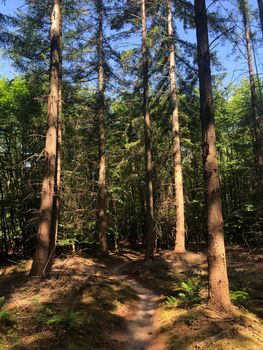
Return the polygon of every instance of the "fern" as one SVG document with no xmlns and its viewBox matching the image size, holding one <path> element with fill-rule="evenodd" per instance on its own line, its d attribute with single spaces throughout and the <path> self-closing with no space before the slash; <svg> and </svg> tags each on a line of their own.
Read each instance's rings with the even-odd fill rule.
<svg viewBox="0 0 263 350">
<path fill-rule="evenodd" d="M 165 301 L 166 304 L 171 307 L 176 305 L 178 301 L 176 297 L 170 296 L 168 296 Z"/>
<path fill-rule="evenodd" d="M 75 330 L 78 326 L 78 320 L 79 312 L 69 311 L 64 313 L 58 314 L 54 314 L 50 313 L 48 314 L 52 316 L 46 321 L 46 324 L 49 326 L 60 326 L 64 327 L 69 330 Z"/>
<path fill-rule="evenodd" d="M 184 292 L 183 293 L 179 293 L 179 297 L 181 301 L 180 306 L 187 307 L 192 307 L 201 303 L 201 298 L 200 294 L 203 284 L 200 278 L 198 277 L 192 277 L 187 280 L 187 282 L 182 282 L 181 284 L 181 288 L 182 288 Z"/>
<path fill-rule="evenodd" d="M 248 293 L 244 290 L 239 290 L 235 291 L 230 291 L 230 294 L 231 300 L 234 304 L 238 306 L 243 303 L 243 302 L 247 300 L 248 296 Z"/>
<path fill-rule="evenodd" d="M 190 308 L 201 303 L 202 300 L 200 295 L 203 284 L 200 278 L 201 277 L 190 277 L 186 282 L 182 282 L 181 281 L 180 286 L 182 289 L 184 291 L 178 294 L 178 298 L 172 296 L 168 296 L 165 302 L 168 306 L 174 306 L 178 304 L 180 307 L 189 308 Z"/>
</svg>

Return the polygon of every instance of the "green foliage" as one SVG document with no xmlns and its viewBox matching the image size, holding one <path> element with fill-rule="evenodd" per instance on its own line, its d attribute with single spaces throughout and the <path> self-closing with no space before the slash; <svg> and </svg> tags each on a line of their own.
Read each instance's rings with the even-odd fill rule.
<svg viewBox="0 0 263 350">
<path fill-rule="evenodd" d="M 5 305 L 6 301 L 4 296 L 0 297 L 0 308 L 1 310 L 4 305 Z"/>
<path fill-rule="evenodd" d="M 77 329 L 81 320 L 81 313 L 77 311 L 68 310 L 62 311 L 58 311 L 48 306 L 49 307 L 44 307 L 39 314 L 37 318 L 37 322 L 41 328 L 44 326 L 49 326 L 47 327 L 55 328 L 59 327 L 64 329 L 68 331 L 73 331 Z"/>
<path fill-rule="evenodd" d="M 3 307 L 4 307 L 6 302 L 5 297 L 0 297 L 0 330 L 2 326 L 5 326 L 11 323 L 11 314 L 8 310 L 4 310 Z"/>
<path fill-rule="evenodd" d="M 202 280 L 198 277 L 190 277 L 186 282 L 182 282 L 181 284 L 181 288 L 182 288 L 184 292 L 178 294 L 180 302 L 180 306 L 184 307 L 185 308 L 190 308 L 201 303 L 201 297 L 200 293 L 203 286 Z"/>
<path fill-rule="evenodd" d="M 247 300 L 249 293 L 244 290 L 239 290 L 235 291 L 230 291 L 231 302 L 232 301 L 236 306 L 242 305 L 243 302 Z"/>
<path fill-rule="evenodd" d="M 1 310 L 0 313 L 0 322 L 5 322 L 9 320 L 10 318 L 10 314 L 9 312 L 5 310 Z"/>
<path fill-rule="evenodd" d="M 171 307 L 176 306 L 178 302 L 178 299 L 176 297 L 172 296 L 168 296 L 165 301 L 166 304 Z"/>
<path fill-rule="evenodd" d="M 178 285 L 184 291 L 179 293 L 178 292 L 178 297 L 170 296 L 166 297 L 165 303 L 170 307 L 177 306 L 177 305 L 184 308 L 190 308 L 201 303 L 202 299 L 200 294 L 203 287 L 203 283 L 200 277 L 196 277 L 194 276 L 190 278 L 185 282 L 181 282 L 176 276 L 174 276 L 174 280 L 177 286 Z"/>
<path fill-rule="evenodd" d="M 57 245 L 64 247 L 66 247 L 74 245 L 77 243 L 79 243 L 79 241 L 77 239 L 73 238 L 70 238 L 66 239 L 62 239 L 58 241 Z"/>
<path fill-rule="evenodd" d="M 51 313 L 52 315 L 46 322 L 47 325 L 50 326 L 64 326 L 62 327 L 70 331 L 73 331 L 78 328 L 78 321 L 80 314 L 79 312 L 70 311 L 66 311 L 66 312 L 58 314 L 55 314 Z"/>
<path fill-rule="evenodd" d="M 31 253 L 38 218 L 39 200 L 43 169 L 44 136 L 46 128 L 49 57 L 49 16 L 52 3 L 26 1 L 26 5 L 16 14 L 14 31 L 23 41 L 23 45 L 11 42 L 7 52 L 15 66 L 22 71 L 21 77 L 12 80 L 0 79 L 0 109 L 1 119 L 0 142 L 0 177 L 4 179 L 1 206 L 2 219 L 9 231 L 11 247 L 15 247 L 14 240 L 25 240 L 19 252 Z M 145 208 L 145 175 L 141 54 L 137 36 L 141 25 L 139 3 L 112 1 L 110 6 L 104 6 L 105 94 L 105 115 L 107 174 L 107 230 L 111 237 L 128 239 L 133 244 L 143 239 Z M 78 249 L 83 244 L 94 244 L 97 218 L 98 171 L 97 94 L 93 87 L 97 85 L 97 34 L 98 14 L 95 6 L 90 6 L 90 11 L 80 11 L 78 2 L 67 1 L 62 3 L 63 60 L 62 157 L 62 181 L 59 242 L 65 249 Z M 263 227 L 261 202 L 257 200 L 257 183 L 254 169 L 253 142 L 250 127 L 251 115 L 249 81 L 240 81 L 237 86 L 220 89 L 219 77 L 215 75 L 214 93 L 219 171 L 227 242 L 241 243 L 245 241 L 257 242 L 261 240 Z M 147 35 L 149 62 L 152 157 L 154 162 L 153 178 L 155 217 L 158 241 L 162 246 L 171 247 L 174 243 L 175 215 L 172 150 L 171 103 L 167 61 L 168 47 L 167 39 L 166 4 L 154 1 L 147 4 Z M 195 66 L 196 46 L 180 38 L 180 33 L 175 30 L 177 67 L 181 146 L 184 178 L 185 210 L 189 243 L 201 243 L 206 239 L 205 202 L 203 187 L 203 169 L 200 136 L 199 96 Z M 176 14 L 191 27 L 193 20 L 177 5 Z M 0 230 L 0 239 L 4 235 Z"/>
</svg>

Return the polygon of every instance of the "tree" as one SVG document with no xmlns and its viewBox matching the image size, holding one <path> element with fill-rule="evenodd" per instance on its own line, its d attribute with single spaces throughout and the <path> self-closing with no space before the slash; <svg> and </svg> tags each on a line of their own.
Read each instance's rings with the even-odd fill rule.
<svg viewBox="0 0 263 350">
<path fill-rule="evenodd" d="M 103 14 L 104 10 L 102 0 L 96 1 L 97 12 L 99 17 L 98 20 L 98 38 L 97 43 L 98 65 L 98 117 L 99 159 L 98 196 L 98 229 L 100 245 L 100 250 L 102 255 L 108 255 L 108 249 L 106 227 L 106 174 L 105 133 L 105 78 L 104 67 L 105 63 L 104 54 L 103 44 L 104 40 L 103 35 Z"/>
<path fill-rule="evenodd" d="M 30 273 L 31 276 L 41 276 L 45 274 L 45 270 L 47 266 L 49 257 L 49 246 L 52 233 L 52 222 L 54 219 L 54 212 L 57 216 L 54 206 L 54 200 L 56 179 L 57 163 L 57 126 L 59 114 L 60 82 L 60 57 L 61 53 L 60 42 L 61 17 L 60 10 L 60 4 L 59 0 L 54 0 L 51 13 L 51 18 L 50 63 L 50 78 L 49 85 L 48 108 L 48 126 L 46 135 L 45 154 L 45 158 L 44 177 L 42 185 L 42 191 L 40 213 L 36 247 L 32 267 Z"/>
<path fill-rule="evenodd" d="M 168 0 L 168 27 L 169 51 L 170 82 L 171 88 L 172 110 L 172 118 L 173 140 L 174 181 L 176 194 L 176 235 L 175 252 L 181 253 L 185 252 L 185 227 L 184 206 L 183 179 L 181 157 L 179 126 L 178 104 L 177 93 L 176 74 L 175 51 L 173 32 L 172 13 L 172 9 L 171 0 Z"/>
<path fill-rule="evenodd" d="M 259 13 L 260 19 L 260 21 L 262 34 L 263 37 L 263 4 L 262 0 L 258 0 L 257 2 L 258 2 Z"/>
<path fill-rule="evenodd" d="M 153 259 L 154 245 L 154 215 L 153 192 L 153 182 L 152 178 L 153 174 L 152 155 L 151 134 L 150 112 L 149 103 L 149 98 L 148 63 L 147 33 L 146 21 L 146 17 L 145 0 L 141 0 L 141 8 L 142 30 L 142 44 L 143 66 L 143 100 L 144 122 L 144 131 L 145 153 L 146 196 L 146 216 L 145 221 L 146 245 L 145 260 L 149 261 Z"/>
<path fill-rule="evenodd" d="M 227 273 L 225 248 L 223 223 L 219 177 L 216 144 L 216 137 L 214 120 L 213 99 L 211 77 L 210 57 L 208 34 L 206 5 L 205 0 L 195 0 L 195 16 L 197 43 L 197 54 L 199 73 L 200 103 L 200 111 L 202 131 L 202 145 L 203 157 L 204 175 L 206 195 L 208 235 L 208 264 L 209 284 L 208 288 L 209 298 L 209 304 L 214 308 L 228 312 L 231 306 Z"/>
<path fill-rule="evenodd" d="M 262 116 L 260 115 L 257 100 L 256 88 L 254 71 L 253 67 L 253 63 L 251 46 L 250 31 L 248 11 L 248 5 L 247 0 L 240 0 L 240 10 L 242 15 L 246 41 L 247 61 L 249 74 L 250 88 L 251 101 L 252 111 L 252 127 L 254 139 L 254 149 L 255 161 L 257 169 L 258 177 L 258 182 L 262 193 L 263 190 L 263 167 L 262 146 L 260 126 L 260 120 Z"/>
<path fill-rule="evenodd" d="M 62 56 L 60 53 L 59 60 L 59 86 L 58 105 L 58 109 L 56 133 L 57 140 L 56 141 L 56 162 L 55 183 L 54 192 L 53 207 L 53 211 L 51 227 L 50 235 L 49 252 L 49 256 L 47 268 L 48 273 L 51 270 L 55 253 L 56 246 L 59 232 L 59 222 L 61 199 L 61 170 L 62 148 L 62 119 L 61 121 L 62 115 Z M 62 22 L 60 18 L 60 26 L 59 30 L 60 30 L 59 36 L 60 46 L 61 48 L 62 28 Z"/>
</svg>

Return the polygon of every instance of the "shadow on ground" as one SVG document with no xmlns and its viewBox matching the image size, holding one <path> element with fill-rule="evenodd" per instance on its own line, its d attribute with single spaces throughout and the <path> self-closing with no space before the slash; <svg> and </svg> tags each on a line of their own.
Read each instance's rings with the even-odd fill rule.
<svg viewBox="0 0 263 350">
<path fill-rule="evenodd" d="M 175 256 L 173 252 L 161 252 L 157 254 L 153 263 L 145 263 L 142 254 L 127 249 L 118 254 L 113 254 L 105 258 L 76 256 L 65 259 L 57 259 L 50 280 L 29 280 L 26 275 L 27 268 L 16 269 L 0 277 L 1 296 L 5 296 L 5 304 L 0 311 L 0 350 L 50 349 L 55 350 L 93 350 L 98 349 L 123 350 L 128 339 L 115 339 L 112 335 L 119 331 L 123 335 L 127 330 L 127 320 L 131 319 L 138 306 L 138 298 L 130 282 L 133 280 L 156 295 L 162 318 L 162 331 L 167 340 L 167 350 L 216 349 L 263 349 L 262 324 L 257 318 L 243 310 L 239 311 L 234 317 L 220 319 L 218 315 L 200 306 L 185 310 L 164 303 L 169 295 L 177 297 L 181 291 L 180 282 L 198 274 L 205 282 L 208 277 L 205 254 L 189 253 Z M 233 291 L 244 287 L 248 290 L 249 296 L 243 307 L 262 317 L 262 264 L 259 254 L 257 260 L 242 249 L 230 248 L 228 254 L 230 284 Z M 145 349 L 145 342 L 138 340 L 137 349 Z"/>
<path fill-rule="evenodd" d="M 37 349 L 71 350 L 76 349 L 116 349 L 111 339 L 111 335 L 114 329 L 120 329 L 126 326 L 123 318 L 116 313 L 116 309 L 120 306 L 126 307 L 136 303 L 137 297 L 132 289 L 126 283 L 110 280 L 108 270 L 101 264 L 96 264 L 90 259 L 77 257 L 64 260 L 58 260 L 54 267 L 52 277 L 47 280 L 27 279 L 25 273 L 14 278 L 13 274 L 5 276 L 5 283 L 13 286 L 5 292 L 5 304 L 2 311 L 6 316 L 4 321 L 0 315 L 0 348 L 16 350 Z"/>
<path fill-rule="evenodd" d="M 212 311 L 199 306 L 192 309 L 191 311 L 187 310 L 175 310 L 167 308 L 163 313 L 164 327 L 165 331 L 169 334 L 167 346 L 167 350 L 192 350 L 196 349 L 217 350 L 239 350 L 243 349 L 256 350 L 263 348 L 262 325 L 258 320 L 247 314 L 242 315 L 239 311 L 231 317 L 220 317 Z"/>
</svg>

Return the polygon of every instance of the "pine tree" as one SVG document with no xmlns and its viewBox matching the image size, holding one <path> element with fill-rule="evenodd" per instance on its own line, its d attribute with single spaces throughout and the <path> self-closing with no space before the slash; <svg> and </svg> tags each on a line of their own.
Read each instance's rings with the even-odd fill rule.
<svg viewBox="0 0 263 350">
<path fill-rule="evenodd" d="M 195 17 L 197 41 L 199 77 L 200 97 L 200 111 L 202 131 L 202 143 L 203 159 L 207 212 L 208 238 L 208 264 L 209 284 L 208 288 L 209 296 L 209 304 L 216 309 L 228 312 L 231 306 L 227 272 L 223 222 L 221 203 L 221 199 L 216 144 L 216 137 L 214 119 L 214 112 L 211 76 L 210 58 L 206 7 L 205 0 L 195 0 Z"/>
<path fill-rule="evenodd" d="M 246 41 L 247 61 L 248 67 L 250 87 L 251 100 L 252 114 L 252 126 L 254 141 L 254 149 L 255 161 L 257 169 L 258 177 L 258 183 L 262 193 L 263 190 L 263 167 L 262 144 L 260 126 L 260 120 L 262 116 L 260 116 L 257 98 L 254 69 L 253 66 L 252 50 L 251 45 L 249 20 L 248 5 L 247 0 L 240 0 L 240 10 L 242 15 Z"/>
<path fill-rule="evenodd" d="M 172 118 L 173 140 L 173 149 L 174 171 L 174 179 L 176 195 L 176 233 L 175 252 L 180 253 L 185 252 L 185 228 L 184 205 L 183 180 L 181 157 L 180 139 L 179 130 L 179 122 L 178 101 L 177 94 L 176 73 L 175 50 L 174 40 L 173 33 L 172 10 L 171 0 L 168 0 L 168 27 L 169 51 L 169 64 L 170 70 L 169 70 L 171 90 L 172 108 Z"/>
<path fill-rule="evenodd" d="M 31 276 L 41 276 L 45 275 L 45 270 L 49 261 L 49 246 L 52 234 L 52 222 L 54 222 L 54 213 L 57 215 L 54 205 L 57 165 L 57 127 L 59 115 L 59 108 L 60 104 L 59 100 L 60 96 L 60 70 L 61 42 L 60 38 L 61 28 L 60 0 L 54 0 L 51 13 L 50 63 L 50 81 L 48 101 L 48 126 L 46 135 L 45 158 L 44 179 L 42 185 L 42 191 L 39 222 L 36 247 L 36 248 L 30 273 Z"/>
<path fill-rule="evenodd" d="M 146 245 L 145 260 L 150 262 L 153 258 L 154 246 L 154 215 L 153 192 L 153 182 L 152 178 L 153 174 L 152 155 L 151 134 L 150 112 L 149 103 L 149 98 L 148 55 L 147 38 L 146 15 L 145 1 L 141 0 L 141 8 L 142 30 L 142 44 L 143 66 L 143 99 L 144 121 L 144 131 L 145 153 L 145 164 L 146 186 L 146 216 L 145 221 L 146 241 Z"/>
<path fill-rule="evenodd" d="M 98 38 L 97 43 L 98 65 L 98 113 L 99 157 L 99 172 L 98 183 L 99 187 L 98 192 L 98 229 L 100 245 L 100 250 L 102 255 L 108 255 L 108 249 L 106 227 L 106 174 L 105 133 L 105 75 L 104 68 L 105 64 L 104 51 L 103 44 L 104 46 L 103 27 L 103 14 L 104 10 L 102 0 L 96 1 L 96 5 L 98 16 Z"/>
</svg>

